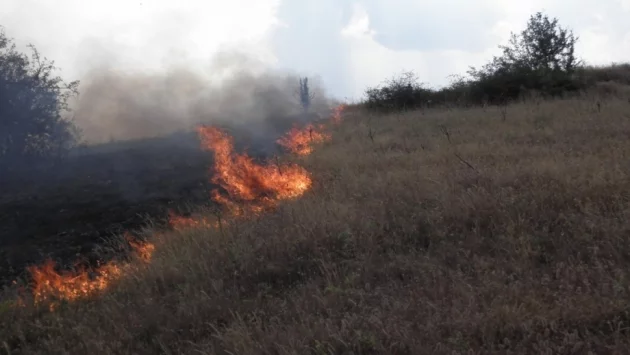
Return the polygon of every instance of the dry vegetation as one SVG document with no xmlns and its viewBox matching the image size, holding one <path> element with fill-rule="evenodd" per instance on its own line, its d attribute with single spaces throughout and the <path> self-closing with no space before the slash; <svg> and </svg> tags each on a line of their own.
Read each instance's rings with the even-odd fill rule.
<svg viewBox="0 0 630 355">
<path fill-rule="evenodd" d="M 348 113 L 330 142 L 308 157 L 296 158 L 313 173 L 314 187 L 304 198 L 284 204 L 273 213 L 213 230 L 187 231 L 160 236 L 153 262 L 98 299 L 69 304 L 52 313 L 31 309 L 5 307 L 0 314 L 0 350 L 10 354 L 432 354 L 474 353 L 625 353 L 630 346 L 630 183 L 627 164 L 630 157 L 630 104 L 626 98 L 612 98 L 598 105 L 593 97 L 514 104 L 502 109 L 436 110 L 379 116 L 360 112 Z"/>
</svg>

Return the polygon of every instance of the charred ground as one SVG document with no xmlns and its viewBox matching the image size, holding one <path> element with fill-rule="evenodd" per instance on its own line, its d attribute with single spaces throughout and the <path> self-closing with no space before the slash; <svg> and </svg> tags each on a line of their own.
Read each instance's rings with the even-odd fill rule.
<svg viewBox="0 0 630 355">
<path fill-rule="evenodd" d="M 6 284 L 18 277 L 27 277 L 24 266 L 40 263 L 49 257 L 65 268 L 76 266 L 77 261 L 90 264 L 109 258 L 101 247 L 108 244 L 107 240 L 127 232 L 138 231 L 146 227 L 168 228 L 168 211 L 186 214 L 205 207 L 213 207 L 209 192 L 216 187 L 208 180 L 212 173 L 213 153 L 201 151 L 198 136 L 193 132 L 179 132 L 169 136 L 107 143 L 75 150 L 71 156 L 58 164 L 25 168 L 8 176 L 4 176 L 0 189 L 0 284 Z M 256 160 L 263 161 L 281 152 L 274 142 L 276 137 L 268 132 L 253 133 L 240 127 L 224 125 L 225 129 L 234 137 L 236 150 L 245 151 Z M 295 116 L 284 119 L 283 129 L 295 122 Z"/>
<path fill-rule="evenodd" d="M 168 209 L 188 203 L 199 204 L 207 202 L 207 156 L 194 147 L 174 144 L 162 139 L 161 141 L 149 140 L 119 144 L 114 143 L 91 149 L 52 168 L 24 171 L 11 177 L 4 183 L 0 205 L 1 226 L 0 275 L 6 280 L 21 274 L 26 264 L 38 263 L 49 257 L 57 259 L 64 265 L 75 261 L 78 255 L 89 257 L 96 244 L 126 230 L 139 228 L 146 224 L 149 218 L 159 224 L 163 223 Z"/>
</svg>

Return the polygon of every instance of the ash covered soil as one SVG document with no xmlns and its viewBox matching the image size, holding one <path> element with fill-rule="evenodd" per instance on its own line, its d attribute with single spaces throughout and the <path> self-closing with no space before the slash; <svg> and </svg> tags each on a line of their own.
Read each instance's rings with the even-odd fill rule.
<svg viewBox="0 0 630 355">
<path fill-rule="evenodd" d="M 3 177 L 0 186 L 0 285 L 6 285 L 19 277 L 29 277 L 25 267 L 32 264 L 40 264 L 48 258 L 55 260 L 61 267 L 68 268 L 79 262 L 92 264 L 104 257 L 96 251 L 111 237 L 140 229 L 150 224 L 158 228 L 166 228 L 169 210 L 184 214 L 192 210 L 212 204 L 209 195 L 214 186 L 210 183 L 213 153 L 200 150 L 198 137 L 192 131 L 164 137 L 102 144 L 77 150 L 64 161 L 53 166 L 28 167 Z M 236 134 L 235 145 L 237 151 L 247 150 L 248 154 L 261 161 L 270 154 L 268 142 L 265 147 L 243 135 Z"/>
</svg>

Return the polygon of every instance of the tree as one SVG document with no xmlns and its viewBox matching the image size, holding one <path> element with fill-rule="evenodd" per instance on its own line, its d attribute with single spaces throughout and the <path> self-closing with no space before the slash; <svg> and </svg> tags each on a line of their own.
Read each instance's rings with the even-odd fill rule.
<svg viewBox="0 0 630 355">
<path fill-rule="evenodd" d="M 526 29 L 519 34 L 512 34 L 508 45 L 499 47 L 502 51 L 502 55 L 494 58 L 491 62 L 480 69 L 471 68 L 469 74 L 478 82 L 477 95 L 485 94 L 493 101 L 514 98 L 521 94 L 524 89 L 535 89 L 544 94 L 554 96 L 569 90 L 577 89 L 573 76 L 576 70 L 581 64 L 575 56 L 575 45 L 578 40 L 571 31 L 560 26 L 556 18 L 551 19 L 540 11 L 530 17 Z"/>
<path fill-rule="evenodd" d="M 433 99 L 433 90 L 423 87 L 415 73 L 411 71 L 407 71 L 393 77 L 385 82 L 380 86 L 367 88 L 365 92 L 366 98 L 366 107 L 370 109 L 382 111 L 395 111 L 418 108 L 422 106 Z"/>
<path fill-rule="evenodd" d="M 17 51 L 16 46 L 5 34 L 4 29 L 0 26 L 0 168 L 7 169 L 19 164 L 27 164 L 37 160 L 62 157 L 78 140 L 79 133 L 72 121 L 63 115 L 69 111 L 68 101 L 72 96 L 78 94 L 78 81 L 67 83 L 53 73 L 56 69 L 53 62 L 43 58 L 33 45 L 28 45 L 31 52 L 30 57 Z"/>
<path fill-rule="evenodd" d="M 299 97 L 300 103 L 303 109 L 305 114 L 307 113 L 311 105 L 314 94 L 310 90 L 307 77 L 299 79 Z"/>
</svg>

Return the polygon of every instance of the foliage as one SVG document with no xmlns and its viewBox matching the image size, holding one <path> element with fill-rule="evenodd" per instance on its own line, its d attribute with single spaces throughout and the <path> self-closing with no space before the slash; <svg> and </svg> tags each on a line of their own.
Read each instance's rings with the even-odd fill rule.
<svg viewBox="0 0 630 355">
<path fill-rule="evenodd" d="M 428 103 L 433 95 L 432 91 L 424 87 L 418 80 L 417 76 L 412 72 L 403 72 L 401 75 L 393 77 L 380 86 L 368 88 L 366 91 L 367 98 L 365 103 L 368 108 L 381 111 L 398 110 L 412 109 L 420 107 Z"/>
<path fill-rule="evenodd" d="M 78 130 L 71 120 L 65 118 L 63 114 L 69 110 L 68 105 L 69 98 L 78 93 L 78 81 L 66 83 L 58 76 L 52 75 L 56 68 L 53 62 L 43 58 L 33 45 L 28 46 L 31 52 L 30 57 L 18 51 L 12 40 L 6 36 L 4 31 L 0 27 L 0 168 L 8 169 L 14 166 L 63 156 L 78 140 Z"/>
<path fill-rule="evenodd" d="M 547 96 L 559 96 L 567 91 L 573 91 L 579 89 L 574 74 L 581 64 L 575 56 L 575 45 L 578 40 L 571 31 L 560 26 L 557 19 L 551 19 L 546 15 L 539 12 L 530 17 L 526 28 L 518 35 L 513 33 L 508 45 L 500 46 L 503 55 L 496 57 L 480 69 L 471 68 L 468 73 L 473 79 L 473 89 L 475 100 L 483 99 L 496 103 L 516 98 L 527 90 L 536 90 Z"/>
<path fill-rule="evenodd" d="M 485 104 L 503 104 L 530 92 L 537 92 L 546 97 L 555 97 L 593 85 L 592 80 L 583 75 L 582 64 L 575 56 L 575 45 L 578 39 L 572 32 L 560 26 L 557 19 L 551 19 L 539 11 L 530 17 L 525 29 L 519 34 L 513 33 L 508 44 L 499 46 L 503 53 L 493 58 L 490 62 L 480 68 L 471 67 L 466 76 L 454 76 L 450 86 L 437 90 L 428 89 L 419 84 L 415 74 L 408 72 L 387 82 L 382 86 L 365 90 L 365 104 L 369 109 L 384 110 L 400 110 L 428 105 L 467 106 Z"/>
</svg>

